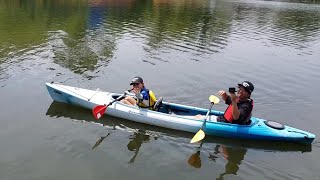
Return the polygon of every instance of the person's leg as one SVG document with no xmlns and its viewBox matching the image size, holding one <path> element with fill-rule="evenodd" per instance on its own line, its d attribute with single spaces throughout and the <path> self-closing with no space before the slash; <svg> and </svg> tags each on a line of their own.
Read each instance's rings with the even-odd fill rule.
<svg viewBox="0 0 320 180">
<path fill-rule="evenodd" d="M 125 99 L 123 99 L 119 102 L 121 102 L 128 105 L 132 105 L 130 102 Z"/>
<path fill-rule="evenodd" d="M 205 116 L 201 115 L 202 114 L 198 114 L 193 117 L 196 119 L 204 119 Z"/>
<path fill-rule="evenodd" d="M 215 122 L 217 122 L 217 116 L 213 115 L 211 115 L 210 117 L 209 115 L 208 121 Z"/>
<path fill-rule="evenodd" d="M 207 121 L 216 122 L 217 122 L 217 116 L 213 115 L 210 115 L 207 120 Z M 197 119 L 203 119 L 206 117 L 200 114 L 197 115 L 195 115 L 194 118 Z"/>
<path fill-rule="evenodd" d="M 133 97 L 129 96 L 126 96 L 128 97 L 124 97 L 126 98 L 121 100 L 122 103 L 134 106 L 136 105 L 136 101 Z"/>
<path fill-rule="evenodd" d="M 137 105 L 137 101 L 132 97 L 130 96 L 128 96 L 124 99 L 126 100 L 132 105 L 134 106 Z"/>
</svg>

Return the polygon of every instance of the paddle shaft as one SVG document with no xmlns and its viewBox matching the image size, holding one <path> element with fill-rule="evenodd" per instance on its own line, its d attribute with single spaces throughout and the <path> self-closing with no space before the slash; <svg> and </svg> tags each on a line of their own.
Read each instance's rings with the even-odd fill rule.
<svg viewBox="0 0 320 180">
<path fill-rule="evenodd" d="M 214 104 L 214 102 L 211 102 L 210 108 L 209 109 L 207 113 L 201 128 L 202 130 L 204 126 L 209 115 Z"/>
<path fill-rule="evenodd" d="M 106 105 L 107 107 L 113 104 L 114 102 L 119 101 L 125 97 L 127 93 L 126 92 L 121 96 L 120 96 L 112 101 L 113 102 L 110 102 Z M 130 91 L 129 90 L 129 92 L 130 92 Z"/>
<path fill-rule="evenodd" d="M 107 107 L 113 104 L 114 102 L 122 100 L 127 94 L 127 92 L 124 93 L 124 94 L 115 99 L 111 102 L 108 103 L 108 105 L 106 105 Z M 129 93 L 134 89 L 130 89 L 126 91 L 130 92 Z"/>
<path fill-rule="evenodd" d="M 203 140 L 205 136 L 205 132 L 203 130 L 204 126 L 209 115 L 214 104 L 220 103 L 219 102 L 219 98 L 218 98 L 215 96 L 211 95 L 209 98 L 209 99 L 211 103 L 211 105 L 206 115 L 203 123 L 201 128 L 199 130 L 194 136 L 191 140 L 190 143 L 194 143 Z"/>
<path fill-rule="evenodd" d="M 107 104 L 101 105 L 97 105 L 99 106 L 94 107 L 92 111 L 95 118 L 98 119 L 104 114 L 108 106 L 112 105 L 114 102 L 122 100 L 126 96 L 127 92 L 125 92 L 125 93 L 112 101 Z M 128 90 L 129 92 L 132 90 Z"/>
</svg>

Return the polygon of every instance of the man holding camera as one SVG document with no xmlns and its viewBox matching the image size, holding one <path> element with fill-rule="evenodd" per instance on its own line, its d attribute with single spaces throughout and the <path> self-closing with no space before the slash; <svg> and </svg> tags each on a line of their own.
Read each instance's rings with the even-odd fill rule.
<svg viewBox="0 0 320 180">
<path fill-rule="evenodd" d="M 220 122 L 239 124 L 247 125 L 251 123 L 251 114 L 253 107 L 253 101 L 250 97 L 254 89 L 254 87 L 252 83 L 248 81 L 245 81 L 240 84 L 238 84 L 238 90 L 236 95 L 236 91 L 234 87 L 229 89 L 230 96 L 229 94 L 228 96 L 226 92 L 222 90 L 218 92 L 219 96 L 225 101 L 225 103 L 229 105 L 225 112 L 223 116 L 221 116 L 217 117 L 217 121 Z"/>
</svg>

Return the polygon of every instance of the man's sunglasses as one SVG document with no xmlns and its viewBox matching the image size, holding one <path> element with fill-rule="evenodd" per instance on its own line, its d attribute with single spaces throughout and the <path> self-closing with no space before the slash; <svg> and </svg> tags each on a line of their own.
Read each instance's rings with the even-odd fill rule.
<svg viewBox="0 0 320 180">
<path fill-rule="evenodd" d="M 133 86 L 136 86 L 140 84 L 141 83 L 132 83 Z"/>
</svg>

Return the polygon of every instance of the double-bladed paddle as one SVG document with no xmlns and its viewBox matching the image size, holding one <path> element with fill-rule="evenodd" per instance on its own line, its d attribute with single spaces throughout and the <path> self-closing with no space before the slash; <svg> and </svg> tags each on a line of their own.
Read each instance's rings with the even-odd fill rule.
<svg viewBox="0 0 320 180">
<path fill-rule="evenodd" d="M 105 112 L 108 106 L 112 105 L 114 102 L 122 100 L 126 96 L 127 92 L 126 92 L 121 96 L 120 96 L 107 104 L 108 105 L 104 104 L 106 105 L 98 105 L 92 109 L 93 114 L 94 116 L 97 120 L 102 117 L 102 116 Z M 129 92 L 132 90 L 128 90 Z"/>
<path fill-rule="evenodd" d="M 213 95 L 212 94 L 209 98 L 209 99 L 211 103 L 210 107 L 206 115 L 203 123 L 201 128 L 200 129 L 194 136 L 191 140 L 190 143 L 194 143 L 202 140 L 205 136 L 205 134 L 203 130 L 204 126 L 209 115 L 211 111 L 213 105 L 219 103 L 219 98 Z"/>
</svg>

